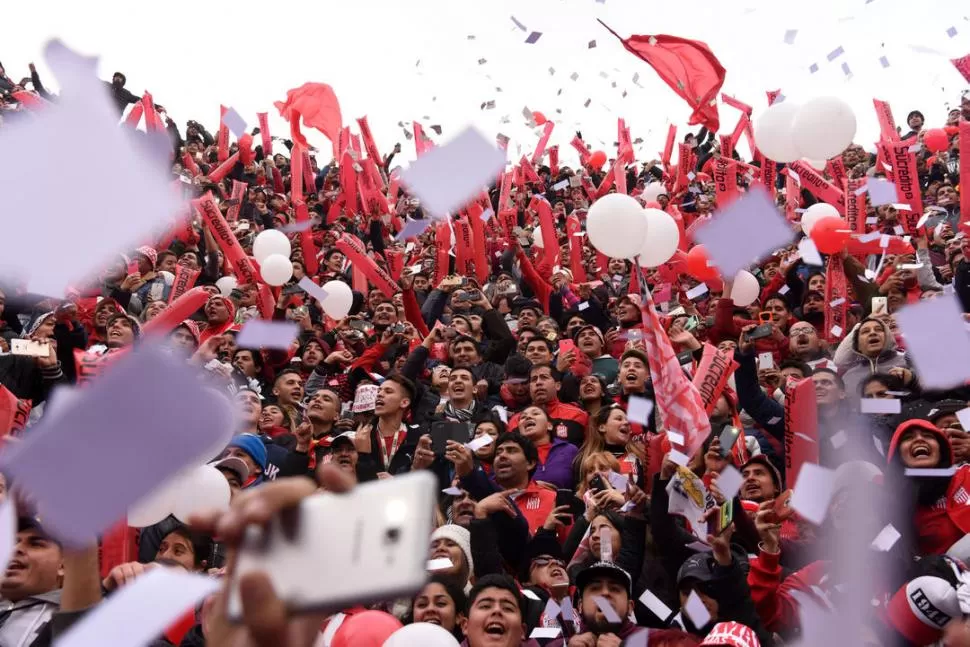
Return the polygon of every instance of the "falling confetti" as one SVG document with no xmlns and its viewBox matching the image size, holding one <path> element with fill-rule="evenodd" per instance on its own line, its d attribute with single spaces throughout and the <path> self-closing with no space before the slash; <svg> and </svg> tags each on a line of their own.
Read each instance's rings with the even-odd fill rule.
<svg viewBox="0 0 970 647">
<path fill-rule="evenodd" d="M 883 57 L 880 57 L 879 61 L 883 68 L 887 68 L 891 65 L 890 64 L 886 56 L 881 56 Z"/>
<path fill-rule="evenodd" d="M 833 61 L 844 53 L 844 49 L 841 45 L 827 55 L 827 61 Z"/>
<path fill-rule="evenodd" d="M 525 42 L 528 44 L 533 44 L 537 42 L 542 35 L 542 32 L 532 31 L 528 37 Z"/>
<path fill-rule="evenodd" d="M 793 44 L 797 35 L 798 30 L 787 30 L 784 37 L 784 42 L 788 44 Z"/>
<path fill-rule="evenodd" d="M 809 68 L 809 72 L 813 74 L 817 72 L 819 68 L 817 64 L 813 63 Z"/>
</svg>

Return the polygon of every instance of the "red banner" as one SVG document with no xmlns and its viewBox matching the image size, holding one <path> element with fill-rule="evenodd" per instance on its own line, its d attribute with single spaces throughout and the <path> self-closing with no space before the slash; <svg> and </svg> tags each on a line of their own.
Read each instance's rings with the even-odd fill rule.
<svg viewBox="0 0 970 647">
<path fill-rule="evenodd" d="M 819 464 L 817 410 L 814 383 L 810 376 L 797 382 L 793 386 L 786 388 L 785 417 L 785 459 L 786 465 L 785 476 L 788 489 L 795 486 L 802 464 L 807 463 Z"/>
<path fill-rule="evenodd" d="M 588 149 L 585 143 L 577 135 L 572 139 L 570 143 L 578 153 L 582 165 L 586 166 L 592 153 Z"/>
<path fill-rule="evenodd" d="M 829 204 L 837 209 L 841 215 L 845 216 L 845 197 L 841 189 L 829 182 L 818 172 L 806 163 L 800 160 L 788 164 L 790 168 L 798 174 L 802 187 L 808 190 L 818 199 Z"/>
<path fill-rule="evenodd" d="M 125 119 L 125 125 L 126 125 L 132 128 L 136 128 L 144 112 L 144 108 L 143 103 L 139 102 L 134 104 Z"/>
<path fill-rule="evenodd" d="M 873 102 L 876 112 L 882 138 L 892 142 L 899 141 L 899 136 L 891 108 L 888 103 L 874 98 Z"/>
<path fill-rule="evenodd" d="M 399 281 L 403 273 L 404 267 L 404 251 L 397 249 L 389 249 L 385 251 L 385 256 L 387 263 L 388 271 L 393 280 Z"/>
<path fill-rule="evenodd" d="M 197 164 L 192 156 L 188 152 L 184 152 L 182 157 L 183 167 L 190 171 L 194 177 L 195 177 L 201 174 L 201 170 Z"/>
<path fill-rule="evenodd" d="M 580 222 L 576 215 L 571 215 L 566 218 L 566 230 L 569 241 L 570 255 L 570 266 L 573 276 L 574 281 L 578 283 L 584 283 L 588 281 L 584 266 L 582 262 L 583 243 L 583 236 Z"/>
<path fill-rule="evenodd" d="M 538 197 L 534 197 L 529 208 L 537 212 L 542 235 L 544 250 L 544 257 L 549 264 L 550 268 L 560 264 L 560 253 L 557 235 L 551 207 L 547 201 Z"/>
<path fill-rule="evenodd" d="M 308 228 L 299 232 L 299 236 L 303 260 L 306 272 L 311 277 L 316 276 L 319 270 L 318 248 L 313 238 L 312 231 Z M 296 223 L 310 222 L 310 218 L 306 204 L 302 201 L 296 201 L 294 210 Z"/>
<path fill-rule="evenodd" d="M 786 174 L 785 202 L 786 218 L 789 222 L 794 222 L 797 220 L 796 211 L 800 203 L 800 185 L 792 178 L 790 174 Z"/>
<path fill-rule="evenodd" d="M 822 337 L 835 347 L 845 337 L 848 327 L 849 297 L 847 286 L 847 282 L 840 255 L 835 254 L 828 257 L 825 278 L 825 329 Z"/>
<path fill-rule="evenodd" d="M 225 257 L 230 263 L 239 282 L 243 284 L 255 284 L 259 283 L 259 277 L 253 265 L 232 232 L 210 193 L 206 194 L 200 198 L 192 201 L 193 206 L 198 210 L 223 253 Z M 273 312 L 261 313 L 264 318 L 270 318 Z"/>
<path fill-rule="evenodd" d="M 720 351 L 709 343 L 704 343 L 703 354 L 692 381 L 694 385 L 698 390 L 708 415 L 712 413 L 730 377 L 739 365 L 733 358 L 733 353 L 726 351 Z"/>
<path fill-rule="evenodd" d="M 970 178 L 970 121 L 963 119 L 959 125 L 959 152 L 960 178 Z M 966 219 L 970 219 L 970 186 L 965 187 L 961 186 L 960 196 L 961 218 L 961 223 Z M 966 184 L 970 185 L 970 182 L 961 182 L 961 185 Z"/>
<path fill-rule="evenodd" d="M 713 168 L 713 177 L 718 208 L 723 208 L 739 196 L 737 181 L 737 165 L 735 161 L 727 158 L 722 155 L 714 159 Z"/>
<path fill-rule="evenodd" d="M 217 160 L 222 162 L 229 158 L 229 132 L 228 127 L 224 124 L 223 119 L 227 109 L 225 106 L 220 106 L 220 124 L 217 133 Z"/>
<path fill-rule="evenodd" d="M 482 205 L 478 203 L 473 203 L 468 208 L 468 219 L 472 230 L 473 248 L 473 255 L 475 275 L 480 285 L 484 285 L 487 281 L 490 273 L 490 264 L 488 260 L 486 249 L 486 241 L 485 224 L 481 217 L 484 212 Z"/>
<path fill-rule="evenodd" d="M 196 281 L 200 273 L 200 270 L 195 270 L 187 267 L 181 264 L 177 264 L 174 279 L 170 293 L 168 303 L 171 304 L 177 299 L 194 287 Z"/>
<path fill-rule="evenodd" d="M 463 216 L 458 219 L 453 221 L 456 239 L 456 245 L 455 249 L 456 259 L 456 273 L 463 276 L 471 276 L 473 273 L 470 264 L 473 259 L 473 249 L 470 226 L 467 221 L 466 217 Z"/>
<path fill-rule="evenodd" d="M 240 211 L 247 187 L 247 183 L 233 180 L 230 199 L 232 202 L 229 207 L 226 214 L 227 222 L 235 222 L 238 218 L 239 211 Z"/>
<path fill-rule="evenodd" d="M 777 196 L 777 190 L 776 186 L 777 180 L 777 169 L 775 161 L 767 158 L 759 151 L 755 151 L 755 159 L 759 161 L 761 169 L 761 182 L 771 194 L 773 198 Z"/>
<path fill-rule="evenodd" d="M 74 355 L 77 379 L 77 384 L 81 386 L 88 383 L 102 373 L 109 364 L 124 353 L 126 349 L 112 349 L 102 353 L 96 353 L 86 352 L 80 349 L 74 349 Z M 160 315 L 146 324 L 143 329 L 143 334 L 154 322 L 165 314 L 164 310 Z M 169 331 L 182 322 L 181 318 L 178 323 L 172 326 Z"/>
<path fill-rule="evenodd" d="M 844 194 L 846 198 L 846 211 L 845 215 L 850 231 L 855 233 L 864 234 L 866 230 L 866 200 L 864 192 L 857 194 L 860 189 L 865 186 L 866 180 L 856 178 L 854 179 L 846 179 L 843 184 L 844 188 Z"/>
<path fill-rule="evenodd" d="M 550 172 L 554 179 L 559 176 L 559 171 L 558 146 L 553 146 L 548 148 L 549 158 L 549 162 Z"/>
<path fill-rule="evenodd" d="M 442 222 L 436 226 L 436 256 L 434 280 L 434 287 L 438 286 L 444 278 L 448 275 L 450 267 L 451 231 L 448 222 Z M 508 234 L 511 235 L 511 229 Z"/>
<path fill-rule="evenodd" d="M 910 211 L 901 210 L 900 213 L 906 233 L 913 236 L 917 235 L 917 225 L 923 213 L 923 208 L 915 154 L 909 150 L 909 144 L 891 145 L 891 150 L 894 180 L 897 190 L 897 194 L 905 204 L 909 205 Z"/>
<path fill-rule="evenodd" d="M 219 183 L 231 172 L 238 160 L 239 156 L 239 152 L 237 151 L 209 173 L 208 178 L 214 183 Z"/>
<path fill-rule="evenodd" d="M 551 121 L 547 121 L 544 126 L 543 133 L 531 158 L 531 161 L 533 165 L 539 164 L 545 152 L 546 147 L 551 136 L 555 124 Z"/>
<path fill-rule="evenodd" d="M 273 153 L 272 146 L 272 140 L 268 122 L 268 114 L 264 112 L 262 113 L 257 113 L 257 115 L 260 131 L 263 154 L 266 157 L 272 157 Z"/>
<path fill-rule="evenodd" d="M 400 290 L 397 285 L 386 271 L 379 267 L 374 260 L 367 255 L 366 250 L 362 242 L 354 236 L 344 233 L 335 245 L 347 258 L 353 266 L 363 272 L 367 279 L 390 299 Z"/>
<path fill-rule="evenodd" d="M 724 93 L 721 93 L 721 98 L 722 102 L 743 112 L 746 116 L 750 117 L 753 111 L 753 107 Z"/>
<path fill-rule="evenodd" d="M 366 116 L 357 119 L 357 121 L 361 134 L 363 140 L 364 148 L 367 152 L 368 156 L 378 164 L 382 163 L 382 159 L 372 135 Z"/>
<path fill-rule="evenodd" d="M 847 178 L 847 175 L 844 163 L 842 160 L 841 156 L 839 156 L 827 161 L 826 166 L 826 171 L 832 179 L 832 181 L 835 185 L 840 187 L 844 186 L 844 182 Z"/>
<path fill-rule="evenodd" d="M 311 194 L 316 192 L 316 185 L 312 165 L 310 158 L 309 151 L 301 148 L 303 162 L 302 166 L 303 176 L 303 187 L 306 192 Z"/>
</svg>

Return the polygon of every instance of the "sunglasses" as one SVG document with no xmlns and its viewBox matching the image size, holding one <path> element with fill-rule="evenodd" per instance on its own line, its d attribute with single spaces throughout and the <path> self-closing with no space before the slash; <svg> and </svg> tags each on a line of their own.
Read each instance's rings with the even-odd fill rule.
<svg viewBox="0 0 970 647">
<path fill-rule="evenodd" d="M 543 567 L 549 565 L 555 565 L 561 568 L 565 569 L 565 563 L 561 560 L 554 558 L 546 556 L 540 556 L 532 559 L 532 565 L 535 567 Z"/>
</svg>

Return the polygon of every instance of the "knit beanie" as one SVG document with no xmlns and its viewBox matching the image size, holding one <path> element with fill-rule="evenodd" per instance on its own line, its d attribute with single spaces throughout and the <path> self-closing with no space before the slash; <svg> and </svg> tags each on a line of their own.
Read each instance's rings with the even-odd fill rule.
<svg viewBox="0 0 970 647">
<path fill-rule="evenodd" d="M 474 573 L 474 565 L 471 548 L 470 539 L 470 532 L 464 527 L 454 524 L 447 524 L 436 529 L 431 536 L 431 542 L 443 538 L 450 540 L 457 544 L 463 553 L 468 566 L 469 573 Z"/>
</svg>

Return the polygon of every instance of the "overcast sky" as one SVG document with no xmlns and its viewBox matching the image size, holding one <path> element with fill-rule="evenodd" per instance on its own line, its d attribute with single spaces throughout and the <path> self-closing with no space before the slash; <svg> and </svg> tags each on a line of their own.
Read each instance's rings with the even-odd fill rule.
<svg viewBox="0 0 970 647">
<path fill-rule="evenodd" d="M 724 91 L 762 110 L 766 105 L 765 90 L 780 88 L 793 101 L 825 94 L 841 95 L 854 107 L 859 125 L 856 141 L 868 148 L 879 132 L 871 101 L 875 97 L 889 101 L 900 125 L 911 108 L 921 109 L 930 125 L 943 125 L 947 104 L 955 104 L 966 84 L 947 59 L 970 53 L 970 0 L 699 0 L 675 2 L 655 0 L 444 0 L 262 1 L 174 0 L 153 4 L 108 0 L 90 3 L 72 1 L 4 3 L 0 58 L 12 78 L 27 76 L 27 63 L 34 61 L 49 88 L 58 86 L 40 56 L 45 41 L 56 36 L 84 54 L 99 56 L 102 78 L 123 70 L 131 92 L 151 91 L 182 128 L 191 117 L 215 129 L 221 103 L 235 107 L 252 128 L 257 111 L 270 111 L 274 133 L 284 135 L 288 130 L 271 103 L 308 80 L 332 84 L 340 100 L 345 124 L 366 114 L 378 145 L 385 153 L 398 141 L 409 159 L 415 150 L 396 123 L 414 120 L 443 126 L 442 142 L 470 123 L 491 137 L 500 132 L 513 138 L 510 150 L 532 151 L 539 137 L 525 125 L 521 110 L 526 106 L 560 122 L 551 138 L 567 162 L 575 158 L 568 143 L 579 127 L 588 143 L 613 155 L 617 117 L 625 117 L 634 138 L 644 138 L 640 158 L 659 156 L 669 122 L 677 124 L 682 137 L 690 110 L 653 72 L 596 22 L 599 17 L 622 35 L 663 33 L 706 41 L 728 71 Z M 739 112 L 721 106 L 722 131 L 732 131 Z M 325 137 L 313 133 L 308 138 L 330 156 Z M 537 44 L 524 43 L 530 31 L 543 32 Z M 845 52 L 830 63 L 825 56 L 840 46 Z M 496 100 L 495 110 L 480 111 L 481 102 Z M 797 30 L 793 45 L 784 43 L 787 30 Z M 513 14 L 529 31 L 520 31 L 510 19 Z M 851 78 L 843 74 L 842 63 L 849 65 Z M 631 81 L 638 72 L 640 88 Z M 883 69 L 881 55 L 891 64 Z"/>
</svg>

